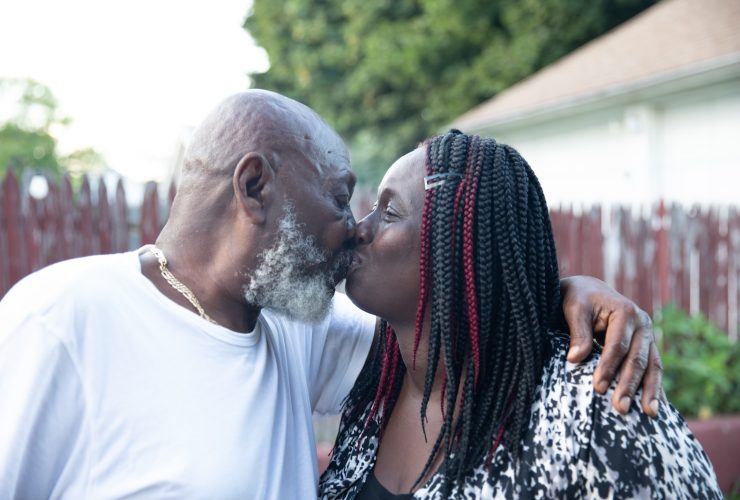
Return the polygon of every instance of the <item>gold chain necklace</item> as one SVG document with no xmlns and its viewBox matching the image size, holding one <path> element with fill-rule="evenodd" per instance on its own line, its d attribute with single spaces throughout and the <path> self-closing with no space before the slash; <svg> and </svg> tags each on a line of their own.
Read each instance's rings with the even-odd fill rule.
<svg viewBox="0 0 740 500">
<path fill-rule="evenodd" d="M 193 306 L 202 318 L 214 324 L 219 324 L 206 313 L 192 291 L 172 274 L 167 267 L 167 260 L 163 252 L 154 245 L 149 245 L 149 250 L 158 259 L 161 274 L 164 278 L 171 286 L 185 297 Z"/>
</svg>

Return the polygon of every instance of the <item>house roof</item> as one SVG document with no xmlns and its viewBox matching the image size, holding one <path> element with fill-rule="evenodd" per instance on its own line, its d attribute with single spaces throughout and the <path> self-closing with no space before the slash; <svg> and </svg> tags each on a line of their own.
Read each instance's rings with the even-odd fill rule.
<svg viewBox="0 0 740 500">
<path fill-rule="evenodd" d="M 615 93 L 647 81 L 696 68 L 706 67 L 708 63 L 740 59 L 740 0 L 664 0 L 609 32 L 599 37 L 464 114 L 455 120 L 454 125 L 465 130 L 514 116 L 518 116 L 581 100 Z"/>
</svg>

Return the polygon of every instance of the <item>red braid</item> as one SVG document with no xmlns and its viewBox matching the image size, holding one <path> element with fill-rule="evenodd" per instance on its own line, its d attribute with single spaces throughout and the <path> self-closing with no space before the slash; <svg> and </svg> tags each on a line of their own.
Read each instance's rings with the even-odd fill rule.
<svg viewBox="0 0 740 500">
<path fill-rule="evenodd" d="M 464 203 L 463 244 L 463 270 L 465 278 L 465 297 L 468 311 L 470 344 L 473 358 L 475 388 L 477 386 L 480 364 L 479 321 L 476 287 L 475 282 L 474 251 L 475 244 L 474 239 L 475 210 L 480 166 L 481 162 L 474 159 L 473 155 L 469 155 L 465 181 L 469 184 Z M 471 149 L 475 150 L 480 138 L 475 135 L 472 139 Z M 475 166 L 471 165 L 475 160 Z"/>
<path fill-rule="evenodd" d="M 383 380 L 384 382 L 386 372 L 388 368 L 386 361 L 386 357 L 385 353 L 381 362 L 381 376 L 378 385 L 376 389 L 376 393 L 372 404 L 370 413 L 367 418 L 362 435 L 364 433 L 368 426 L 370 422 L 377 412 L 380 403 L 379 403 L 382 398 L 383 389 Z"/>
<path fill-rule="evenodd" d="M 360 437 L 365 433 L 369 424 L 378 412 L 382 403 L 386 400 L 392 391 L 394 377 L 397 371 L 397 367 L 399 359 L 399 347 L 394 333 L 390 325 L 387 325 L 385 333 L 385 344 L 382 348 L 381 373 L 373 402 Z M 385 422 L 385 414 L 382 421 Z"/>
<path fill-rule="evenodd" d="M 425 197 L 422 216 L 420 243 L 420 287 L 415 324 L 415 336 L 413 350 L 413 354 L 412 369 L 415 370 L 415 364 L 417 352 L 421 337 L 425 308 L 429 298 L 429 292 L 430 288 L 428 284 L 430 280 L 429 251 L 430 253 L 430 225 L 432 205 L 434 190 L 430 189 L 425 191 Z M 426 175 L 432 175 L 432 168 L 429 147 L 427 147 L 425 167 Z"/>
<path fill-rule="evenodd" d="M 383 401 L 387 404 L 392 394 L 394 383 L 399 365 L 400 351 L 395 333 L 389 325 L 388 328 L 388 337 L 391 339 L 388 343 L 392 352 L 390 359 L 390 372 L 383 395 L 382 394 Z M 381 422 L 381 433 L 385 428 L 391 412 L 391 408 L 384 407 Z"/>
</svg>

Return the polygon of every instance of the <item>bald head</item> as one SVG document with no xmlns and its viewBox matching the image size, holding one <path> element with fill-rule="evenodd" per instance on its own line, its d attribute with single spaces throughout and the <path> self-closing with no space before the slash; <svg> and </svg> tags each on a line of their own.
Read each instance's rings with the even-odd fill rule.
<svg viewBox="0 0 740 500">
<path fill-rule="evenodd" d="M 347 157 L 346 147 L 333 129 L 312 109 L 294 100 L 273 92 L 254 89 L 231 96 L 218 105 L 195 131 L 184 157 L 183 180 L 193 174 L 204 174 L 210 176 L 216 174 L 231 175 L 236 165 L 246 153 L 255 152 L 262 154 L 276 167 L 280 165 L 280 160 L 293 154 L 313 150 L 320 153 Z"/>
</svg>

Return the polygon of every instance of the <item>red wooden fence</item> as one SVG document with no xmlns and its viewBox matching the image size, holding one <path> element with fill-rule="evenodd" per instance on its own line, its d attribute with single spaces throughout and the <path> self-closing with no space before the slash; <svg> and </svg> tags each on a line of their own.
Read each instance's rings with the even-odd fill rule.
<svg viewBox="0 0 740 500">
<path fill-rule="evenodd" d="M 127 205 L 126 195 L 122 182 L 118 181 L 114 193 L 109 193 L 104 182 L 97 182 L 96 195 L 92 195 L 90 180 L 84 177 L 78 190 L 74 193 L 69 177 L 64 177 L 59 183 L 48 179 L 48 193 L 43 199 L 37 199 L 30 195 L 26 186 L 19 182 L 13 173 L 9 172 L 0 185 L 0 298 L 17 281 L 31 272 L 60 260 L 89 255 L 124 251 L 142 244 L 153 242 L 163 222 L 159 215 L 159 202 L 156 183 L 147 184 L 142 205 L 133 208 Z"/>
<path fill-rule="evenodd" d="M 691 313 L 701 312 L 736 340 L 738 336 L 740 298 L 738 288 L 740 281 L 740 211 L 736 206 L 708 207 L 686 207 L 679 205 L 666 206 L 661 204 L 646 212 L 625 207 L 615 207 L 605 213 L 597 206 L 577 214 L 570 208 L 561 208 L 550 211 L 559 256 L 561 275 L 586 274 L 600 277 L 651 313 L 669 302 Z"/>
<path fill-rule="evenodd" d="M 738 322 L 740 270 L 740 214 L 737 207 L 685 207 L 674 205 L 666 207 L 662 205 L 643 212 L 617 206 L 608 210 L 597 207 L 576 211 L 566 206 L 550 211 L 559 255 L 561 275 L 586 274 L 600 277 L 650 312 L 669 302 L 687 311 L 703 313 L 736 340 L 738 335 Z M 86 178 L 74 194 L 68 177 L 57 183 L 50 182 L 47 196 L 39 200 L 33 198 L 11 172 L 0 185 L 0 297 L 17 281 L 34 270 L 63 259 L 92 254 L 124 251 L 154 241 L 164 221 L 165 213 L 175 194 L 174 185 L 161 195 L 155 182 L 146 186 L 142 203 L 134 207 L 127 205 L 124 189 L 120 180 L 112 196 L 102 181 L 97 183 L 96 195 L 92 197 L 91 184 Z"/>
</svg>

